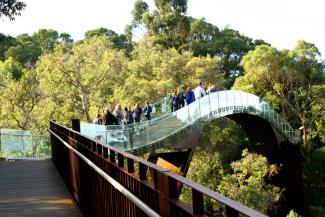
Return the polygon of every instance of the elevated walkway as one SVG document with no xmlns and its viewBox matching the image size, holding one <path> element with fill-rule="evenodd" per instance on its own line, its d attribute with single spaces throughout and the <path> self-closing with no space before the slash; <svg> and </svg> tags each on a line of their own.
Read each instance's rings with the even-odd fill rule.
<svg viewBox="0 0 325 217">
<path fill-rule="evenodd" d="M 20 161 L 10 161 L 0 162 L 0 216 L 3 217 L 72 217 L 81 217 L 82 215 L 71 195 L 51 160 L 24 160 Z"/>
<path fill-rule="evenodd" d="M 150 149 L 154 147 L 171 147 L 189 137 L 193 132 L 202 130 L 206 123 L 213 119 L 228 117 L 232 115 L 251 115 L 259 117 L 265 120 L 281 137 L 279 140 L 285 141 L 287 140 L 294 144 L 300 143 L 300 134 L 289 125 L 267 102 L 255 95 L 245 92 L 237 90 L 228 90 L 226 91 L 220 91 L 212 93 L 174 112 L 168 111 L 167 105 L 159 107 L 165 109 L 156 110 L 155 118 L 149 121 L 143 121 L 137 124 L 122 126 L 105 126 L 93 124 L 81 123 L 81 133 L 87 136 L 123 150 L 132 152 L 142 150 Z M 168 141 L 172 138 L 172 142 Z M 168 102 L 164 101 L 165 105 Z"/>
</svg>

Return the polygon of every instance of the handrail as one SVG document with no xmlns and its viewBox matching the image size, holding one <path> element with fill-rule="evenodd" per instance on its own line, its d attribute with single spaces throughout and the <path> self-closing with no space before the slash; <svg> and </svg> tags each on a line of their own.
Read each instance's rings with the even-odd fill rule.
<svg viewBox="0 0 325 217">
<path fill-rule="evenodd" d="M 143 202 L 126 188 L 119 183 L 92 162 L 62 139 L 51 130 L 49 128 L 48 131 L 58 139 L 69 149 L 77 155 L 83 160 L 99 174 L 107 181 L 115 187 L 115 188 L 129 199 L 144 212 L 149 216 L 156 217 L 157 217 L 161 216 Z"/>
<path fill-rule="evenodd" d="M 170 215 L 162 212 L 165 208 L 161 209 L 159 206 L 166 207 L 173 206 L 177 213 L 182 212 L 188 213 L 188 215 L 176 215 L 179 216 L 192 216 L 203 215 L 203 196 L 209 197 L 211 199 L 224 205 L 229 212 L 240 213 L 248 216 L 257 217 L 265 217 L 265 215 L 245 206 L 210 189 L 171 172 L 152 163 L 129 153 L 86 137 L 78 132 L 53 122 L 51 122 L 51 128 L 62 137 L 60 141 L 65 140 L 71 142 L 79 150 L 85 150 L 84 154 L 93 153 L 93 157 L 94 163 L 104 161 L 113 167 L 111 171 L 115 171 L 114 174 L 121 178 L 119 181 L 122 185 L 126 186 L 137 195 L 137 191 L 141 196 L 148 194 L 150 199 L 146 203 L 151 206 L 154 206 L 156 211 L 160 209 L 160 214 L 164 216 L 169 216 Z M 181 184 L 188 186 L 192 191 L 192 202 L 193 204 L 190 209 L 187 204 L 175 197 L 175 189 Z M 134 164 L 138 163 L 139 167 L 136 175 Z M 151 203 L 151 200 L 157 201 L 158 198 L 158 207 Z M 145 185 L 144 189 L 135 187 L 133 186 Z M 147 174 L 147 169 L 151 170 L 149 174 Z M 227 216 L 231 216 L 233 215 L 228 213 Z M 147 194 L 142 194 L 144 190 Z M 124 161 L 128 162 L 125 166 Z M 99 166 L 104 165 L 101 162 Z"/>
<path fill-rule="evenodd" d="M 170 172 L 168 172 L 168 176 L 179 181 L 195 190 L 220 202 L 226 205 L 231 207 L 235 210 L 247 216 L 262 217 L 266 217 L 266 215 L 264 215 L 240 203 L 220 194 L 216 192 L 215 192 L 208 188 L 198 183 L 196 183 L 177 174 Z"/>
</svg>

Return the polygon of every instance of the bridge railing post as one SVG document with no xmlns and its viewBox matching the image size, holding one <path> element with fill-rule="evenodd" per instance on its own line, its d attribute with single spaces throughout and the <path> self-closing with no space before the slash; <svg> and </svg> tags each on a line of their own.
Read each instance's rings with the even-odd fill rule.
<svg viewBox="0 0 325 217">
<path fill-rule="evenodd" d="M 139 175 L 138 173 L 140 180 L 147 180 L 147 171 L 148 167 L 145 165 L 141 163 L 139 163 Z"/>
<path fill-rule="evenodd" d="M 164 172 L 158 171 L 157 172 L 157 184 L 156 184 L 160 193 L 159 200 L 159 205 L 160 215 L 168 217 L 173 216 L 172 212 L 172 208 L 170 204 L 170 199 L 176 199 L 175 194 L 177 191 L 177 184 L 176 180 L 169 178 Z"/>
<path fill-rule="evenodd" d="M 197 191 L 194 189 L 192 189 L 192 198 L 193 214 L 196 216 L 203 216 L 204 214 L 204 209 L 203 194 L 201 192 Z"/>
<path fill-rule="evenodd" d="M 235 210 L 228 206 L 226 206 L 225 215 L 225 216 L 230 217 L 239 217 L 239 215 L 238 211 Z"/>
<path fill-rule="evenodd" d="M 80 133 L 80 120 L 78 119 L 72 119 L 72 129 Z"/>
</svg>

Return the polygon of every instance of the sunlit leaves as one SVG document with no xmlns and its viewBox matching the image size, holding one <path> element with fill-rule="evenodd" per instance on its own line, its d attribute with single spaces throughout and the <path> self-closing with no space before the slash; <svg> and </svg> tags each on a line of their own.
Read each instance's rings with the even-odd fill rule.
<svg viewBox="0 0 325 217">
<path fill-rule="evenodd" d="M 291 123 L 294 128 L 298 128 L 301 126 L 305 126 L 303 131 L 304 137 L 303 137 L 306 150 L 310 152 L 311 148 L 309 142 L 316 137 L 324 141 L 319 125 L 322 115 L 319 111 L 324 110 L 325 106 L 323 90 L 325 82 L 324 65 L 318 58 L 319 52 L 315 45 L 300 40 L 292 51 L 284 50 L 279 51 L 274 48 L 267 45 L 258 46 L 254 51 L 250 51 L 242 60 L 242 65 L 245 71 L 244 76 L 237 79 L 232 89 L 239 89 L 248 91 L 264 98 L 286 118 Z"/>
<path fill-rule="evenodd" d="M 280 200 L 281 194 L 280 189 L 268 184 L 266 184 L 264 178 L 269 176 L 269 167 L 266 158 L 256 154 L 250 153 L 246 150 L 244 150 L 242 155 L 243 159 L 230 163 L 233 170 L 233 174 L 224 175 L 221 182 L 218 187 L 218 191 L 226 196 L 234 199 L 254 209 L 264 213 L 267 213 L 268 210 L 274 209 L 275 204 Z M 274 166 L 272 169 L 274 170 Z"/>
</svg>

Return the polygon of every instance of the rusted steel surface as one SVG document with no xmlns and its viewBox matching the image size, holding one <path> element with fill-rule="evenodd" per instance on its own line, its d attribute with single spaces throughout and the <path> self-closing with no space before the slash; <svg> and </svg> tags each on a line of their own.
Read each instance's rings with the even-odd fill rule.
<svg viewBox="0 0 325 217">
<path fill-rule="evenodd" d="M 94 163 L 130 191 L 154 210 L 164 216 L 202 216 L 204 209 L 203 197 L 208 197 L 225 205 L 225 210 L 229 207 L 236 213 L 242 213 L 249 216 L 265 216 L 257 212 L 248 208 L 205 187 L 173 173 L 141 158 L 106 145 L 92 140 L 76 132 L 58 124 L 51 122 L 50 129 L 61 138 Z M 51 135 L 52 156 L 53 160 L 63 178 L 71 190 L 85 216 L 101 217 L 108 216 L 147 216 L 127 198 L 104 179 L 63 145 L 57 138 Z M 192 200 L 192 206 L 178 199 L 177 190 L 179 183 L 185 185 L 191 189 L 193 193 Z"/>
<path fill-rule="evenodd" d="M 0 162 L 0 216 L 4 217 L 81 217 L 82 215 L 53 164 L 51 160 L 34 160 L 32 161 L 24 161 Z"/>
</svg>

